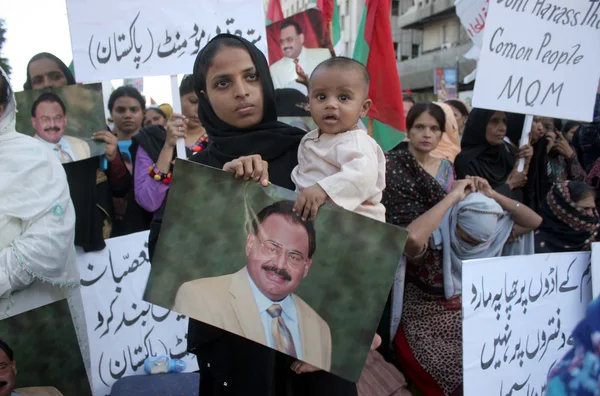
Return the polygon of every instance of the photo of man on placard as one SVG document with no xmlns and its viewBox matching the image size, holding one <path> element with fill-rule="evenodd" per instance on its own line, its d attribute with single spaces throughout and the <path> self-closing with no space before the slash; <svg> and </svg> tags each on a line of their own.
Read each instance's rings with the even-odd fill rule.
<svg viewBox="0 0 600 396">
<path fill-rule="evenodd" d="M 316 232 L 312 223 L 303 221 L 293 210 L 293 201 L 279 201 L 262 209 L 251 222 L 251 230 L 246 239 L 245 254 L 247 258 L 247 265 L 236 273 L 217 277 L 199 279 L 184 283 L 178 290 L 172 310 L 263 344 L 325 370 L 330 370 L 332 345 L 330 328 L 320 315 L 299 297 L 293 293 L 308 274 L 316 248 Z"/>
<path fill-rule="evenodd" d="M 293 88 L 307 95 L 307 87 L 296 81 L 299 77 L 299 71 L 309 76 L 320 63 L 332 56 L 329 38 L 321 37 L 324 30 L 320 28 L 322 21 L 322 14 L 317 10 L 311 10 L 295 15 L 282 21 L 267 27 L 269 35 L 277 35 L 281 52 L 273 56 L 270 49 L 270 59 L 272 63 L 270 69 L 275 89 Z M 309 41 L 312 47 L 307 46 Z M 310 40 L 307 35 L 310 34 Z"/>
<path fill-rule="evenodd" d="M 33 104 L 31 110 L 31 120 L 33 128 L 37 131 L 34 137 L 44 143 L 55 152 L 61 163 L 68 163 L 79 160 L 90 158 L 90 145 L 84 140 L 74 137 L 65 135 L 65 132 L 68 120 L 66 106 L 59 96 L 51 92 L 45 92 L 40 95 Z"/>
</svg>

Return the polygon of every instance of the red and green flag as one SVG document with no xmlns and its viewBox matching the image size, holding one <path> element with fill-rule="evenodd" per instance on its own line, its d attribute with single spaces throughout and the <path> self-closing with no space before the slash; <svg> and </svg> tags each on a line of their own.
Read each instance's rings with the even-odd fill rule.
<svg viewBox="0 0 600 396">
<path fill-rule="evenodd" d="M 268 8 L 267 12 L 266 21 L 266 26 L 284 19 L 284 17 L 281 6 L 280 0 L 269 0 Z"/>
<path fill-rule="evenodd" d="M 343 43 L 341 39 L 341 26 L 339 8 L 337 0 L 312 0 L 315 5 L 320 9 L 323 14 L 324 21 L 328 29 L 335 54 L 338 56 L 344 55 L 344 50 Z"/>
<path fill-rule="evenodd" d="M 366 66 L 371 78 L 369 96 L 373 103 L 368 115 L 369 132 L 380 145 L 384 151 L 390 150 L 404 139 L 406 129 L 402 98 L 402 92 L 393 45 L 390 13 L 391 5 L 390 0 L 365 0 L 365 6 L 354 50 L 353 58 Z"/>
</svg>

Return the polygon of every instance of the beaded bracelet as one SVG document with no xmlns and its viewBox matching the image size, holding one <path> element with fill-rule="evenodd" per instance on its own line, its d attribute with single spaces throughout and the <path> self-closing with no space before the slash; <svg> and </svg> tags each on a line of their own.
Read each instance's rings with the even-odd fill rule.
<svg viewBox="0 0 600 396">
<path fill-rule="evenodd" d="M 159 182 L 161 182 L 166 185 L 170 184 L 172 179 L 172 174 L 171 172 L 167 173 L 164 173 L 159 170 L 156 166 L 156 164 L 153 165 L 149 167 L 149 172 L 148 172 L 150 177 Z"/>
</svg>

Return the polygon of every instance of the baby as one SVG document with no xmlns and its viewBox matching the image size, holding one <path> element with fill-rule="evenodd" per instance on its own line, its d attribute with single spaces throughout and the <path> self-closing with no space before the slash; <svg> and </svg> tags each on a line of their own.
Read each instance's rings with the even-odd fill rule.
<svg viewBox="0 0 600 396">
<path fill-rule="evenodd" d="M 316 217 L 319 207 L 329 201 L 348 210 L 385 222 L 385 207 L 381 204 L 382 192 L 385 187 L 385 156 L 379 145 L 364 131 L 358 128 L 359 119 L 366 116 L 372 103 L 368 96 L 370 78 L 367 70 L 360 62 L 344 57 L 335 57 L 322 62 L 312 73 L 309 83 L 309 102 L 311 115 L 319 128 L 308 133 L 301 141 L 298 154 L 298 164 L 292 172 L 292 179 L 300 194 L 293 209 L 305 219 Z"/>
</svg>

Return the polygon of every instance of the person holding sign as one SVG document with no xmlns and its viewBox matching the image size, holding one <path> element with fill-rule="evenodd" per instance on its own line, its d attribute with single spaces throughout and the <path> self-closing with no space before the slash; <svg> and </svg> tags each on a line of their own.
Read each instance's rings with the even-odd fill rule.
<svg viewBox="0 0 600 396">
<path fill-rule="evenodd" d="M 198 113 L 211 141 L 207 148 L 191 157 L 192 161 L 234 173 L 236 177 L 247 181 L 252 180 L 266 185 L 269 181 L 289 189 L 295 188 L 290 174 L 297 163 L 297 152 L 300 141 L 306 132 L 277 121 L 274 89 L 266 58 L 258 48 L 240 36 L 221 34 L 212 39 L 199 53 L 194 66 L 194 83 L 199 102 Z M 315 369 L 304 363 L 241 337 L 191 319 L 188 334 L 188 350 L 197 356 L 201 373 L 200 394 L 287 395 L 291 393 L 301 395 L 356 395 L 356 385 L 323 371 L 309 372 Z M 155 245 L 162 216 L 161 210 L 155 217 L 148 245 Z"/>
<path fill-rule="evenodd" d="M 507 133 L 507 113 L 476 108 L 472 110 L 466 125 L 463 137 L 461 142 L 462 150 L 455 159 L 455 168 L 458 178 L 462 179 L 468 176 L 478 176 L 487 180 L 493 188 L 502 194 L 522 202 L 524 200 L 522 188 L 527 184 L 527 168 L 533 153 L 531 146 L 526 145 L 518 149 L 505 141 Z M 524 158 L 526 162 L 525 170 L 519 173 L 517 169 L 519 158 Z"/>
<path fill-rule="evenodd" d="M 47 282 L 57 286 L 77 287 L 80 283 L 74 248 L 75 214 L 64 171 L 52 152 L 35 139 L 16 132 L 15 125 L 16 103 L 6 75 L 0 68 L 0 143 L 0 188 L 3 198 L 0 203 L 0 298 L 7 299 L 13 292 L 27 288 L 36 281 Z"/>
</svg>

